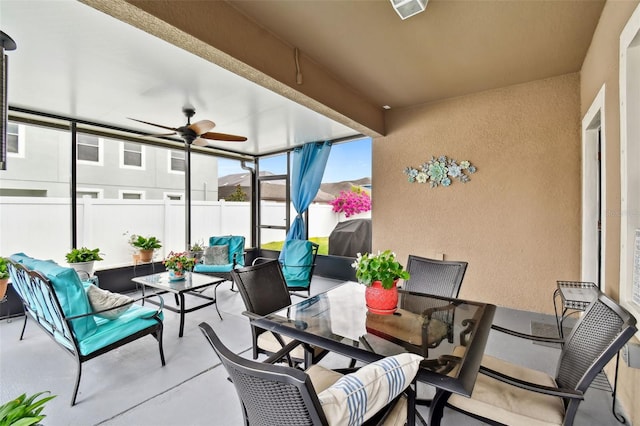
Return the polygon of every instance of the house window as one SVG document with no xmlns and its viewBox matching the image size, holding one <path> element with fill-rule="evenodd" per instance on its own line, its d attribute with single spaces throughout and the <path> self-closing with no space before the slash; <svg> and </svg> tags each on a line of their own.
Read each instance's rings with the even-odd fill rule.
<svg viewBox="0 0 640 426">
<path fill-rule="evenodd" d="M 7 153 L 9 156 L 20 157 L 24 157 L 24 126 L 13 123 L 8 123 L 7 128 Z"/>
<path fill-rule="evenodd" d="M 119 193 L 119 198 L 125 200 L 141 200 L 145 199 L 144 192 L 144 191 L 121 190 L 120 190 Z"/>
<path fill-rule="evenodd" d="M 169 160 L 170 160 L 169 169 L 170 172 L 175 172 L 184 173 L 186 169 L 185 158 L 185 152 L 181 151 L 171 150 Z"/>
<path fill-rule="evenodd" d="M 121 167 L 128 168 L 144 169 L 145 166 L 144 161 L 144 149 L 143 145 L 137 143 L 127 142 L 121 142 Z"/>
<path fill-rule="evenodd" d="M 89 164 L 102 164 L 102 155 L 101 157 L 102 145 L 100 139 L 96 136 L 84 134 L 77 134 L 77 161 Z"/>
<path fill-rule="evenodd" d="M 103 190 L 99 189 L 84 189 L 78 188 L 76 192 L 76 198 L 82 198 L 86 197 L 95 199 L 102 198 L 103 198 Z"/>
<path fill-rule="evenodd" d="M 183 194 L 181 193 L 166 193 L 165 191 L 164 195 L 164 199 L 166 199 L 172 201 L 179 201 L 183 199 Z"/>
</svg>

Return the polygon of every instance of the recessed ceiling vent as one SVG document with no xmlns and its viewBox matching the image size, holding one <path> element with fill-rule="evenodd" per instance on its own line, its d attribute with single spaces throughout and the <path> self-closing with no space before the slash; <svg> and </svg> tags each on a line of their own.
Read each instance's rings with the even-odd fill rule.
<svg viewBox="0 0 640 426">
<path fill-rule="evenodd" d="M 400 17 L 404 20 L 414 15 L 424 11 L 428 0 L 390 0 L 395 10 Z"/>
</svg>

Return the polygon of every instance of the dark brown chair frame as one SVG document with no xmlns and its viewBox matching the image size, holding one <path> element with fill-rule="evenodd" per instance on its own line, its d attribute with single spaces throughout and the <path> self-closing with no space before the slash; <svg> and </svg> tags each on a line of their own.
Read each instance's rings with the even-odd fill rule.
<svg viewBox="0 0 640 426">
<path fill-rule="evenodd" d="M 481 366 L 480 373 L 514 386 L 531 391 L 561 397 L 565 407 L 565 416 L 563 424 L 569 426 L 573 424 L 579 405 L 584 398 L 584 394 L 594 379 L 605 366 L 622 348 L 637 331 L 635 318 L 627 311 L 601 292 L 597 299 L 587 309 L 566 339 L 534 336 L 518 332 L 494 325 L 492 329 L 529 340 L 561 344 L 562 348 L 555 378 L 558 388 L 548 387 L 524 381 L 516 377 L 511 377 L 494 370 Z M 493 420 L 472 414 L 447 404 L 449 407 L 492 425 L 501 425 Z M 448 399 L 451 393 L 439 390 L 433 400 Z"/>
</svg>

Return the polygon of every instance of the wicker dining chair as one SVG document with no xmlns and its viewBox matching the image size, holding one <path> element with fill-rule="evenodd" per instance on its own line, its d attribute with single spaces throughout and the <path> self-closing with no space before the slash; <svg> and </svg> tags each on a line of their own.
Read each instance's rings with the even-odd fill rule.
<svg viewBox="0 0 640 426">
<path fill-rule="evenodd" d="M 271 261 L 233 270 L 231 275 L 242 297 L 246 310 L 243 314 L 251 319 L 266 315 L 287 307 L 292 304 L 290 294 L 278 260 Z M 253 358 L 257 359 L 259 354 L 271 355 L 277 352 L 292 339 L 271 332 L 251 324 L 253 351 Z M 306 367 L 317 362 L 326 355 L 327 351 L 303 343 L 292 351 L 288 360 L 291 365 L 303 362 Z"/>
<path fill-rule="evenodd" d="M 572 425 L 584 394 L 594 379 L 603 368 L 622 348 L 637 330 L 635 318 L 606 295 L 601 293 L 587 309 L 566 339 L 560 338 L 537 337 L 496 326 L 491 328 L 524 339 L 563 344 L 555 377 L 551 377 L 545 373 L 507 362 L 491 356 L 484 356 L 478 377 L 471 397 L 467 398 L 438 391 L 434 399 L 447 398 L 447 406 L 492 425 L 512 424 L 545 424 Z"/>
<path fill-rule="evenodd" d="M 202 322 L 199 326 L 205 337 L 219 358 L 229 375 L 229 380 L 233 383 L 241 403 L 245 425 L 258 426 L 307 426 L 329 425 L 328 416 L 321 405 L 318 394 L 330 387 L 344 375 L 339 372 L 315 365 L 305 372 L 296 368 L 249 360 L 230 351 L 221 341 L 209 324 Z M 403 392 L 395 397 L 390 396 L 390 401 L 381 392 L 377 401 L 367 398 L 358 402 L 350 398 L 351 408 L 365 419 L 364 425 L 402 426 L 406 423 L 414 395 L 412 388 L 408 385 Z M 374 410 L 365 415 L 359 410 L 365 406 Z M 362 390 L 356 394 L 361 397 Z M 353 404 L 363 406 L 354 408 Z M 384 376 L 383 381 L 389 380 Z M 413 382 L 411 376 L 408 381 Z"/>
<path fill-rule="evenodd" d="M 457 298 L 460 290 L 461 286 L 468 264 L 467 262 L 459 261 L 445 261 L 426 258 L 413 255 L 409 255 L 407 263 L 407 270 L 411 277 L 403 285 L 403 289 L 410 291 L 439 296 Z"/>
</svg>

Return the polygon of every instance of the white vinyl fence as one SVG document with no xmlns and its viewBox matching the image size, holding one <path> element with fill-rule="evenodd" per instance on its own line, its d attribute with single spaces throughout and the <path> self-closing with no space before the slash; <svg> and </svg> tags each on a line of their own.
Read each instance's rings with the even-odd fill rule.
<svg viewBox="0 0 640 426">
<path fill-rule="evenodd" d="M 156 252 L 155 260 L 161 260 L 171 251 L 183 251 L 185 238 L 184 205 L 181 201 L 93 199 L 86 197 L 78 200 L 77 219 L 78 247 L 100 248 L 104 260 L 96 265 L 97 269 L 103 269 L 131 264 L 133 250 L 128 244 L 128 235 L 156 236 L 164 246 Z M 64 256 L 71 248 L 71 229 L 70 198 L 0 197 L 0 256 L 6 257 L 17 252 L 23 252 L 36 258 L 51 259 L 61 264 L 66 264 Z M 250 245 L 250 202 L 193 201 L 191 212 L 191 243 L 200 240 L 206 244 L 211 235 L 244 235 Z M 327 237 L 342 218 L 331 210 L 331 205 L 313 204 L 309 211 L 309 236 L 314 237 Z M 284 203 L 263 202 L 261 209 L 262 223 L 284 223 Z M 262 232 L 262 243 L 284 240 L 284 231 L 267 230 Z M 295 210 L 291 209 L 291 217 L 295 217 Z"/>
</svg>

